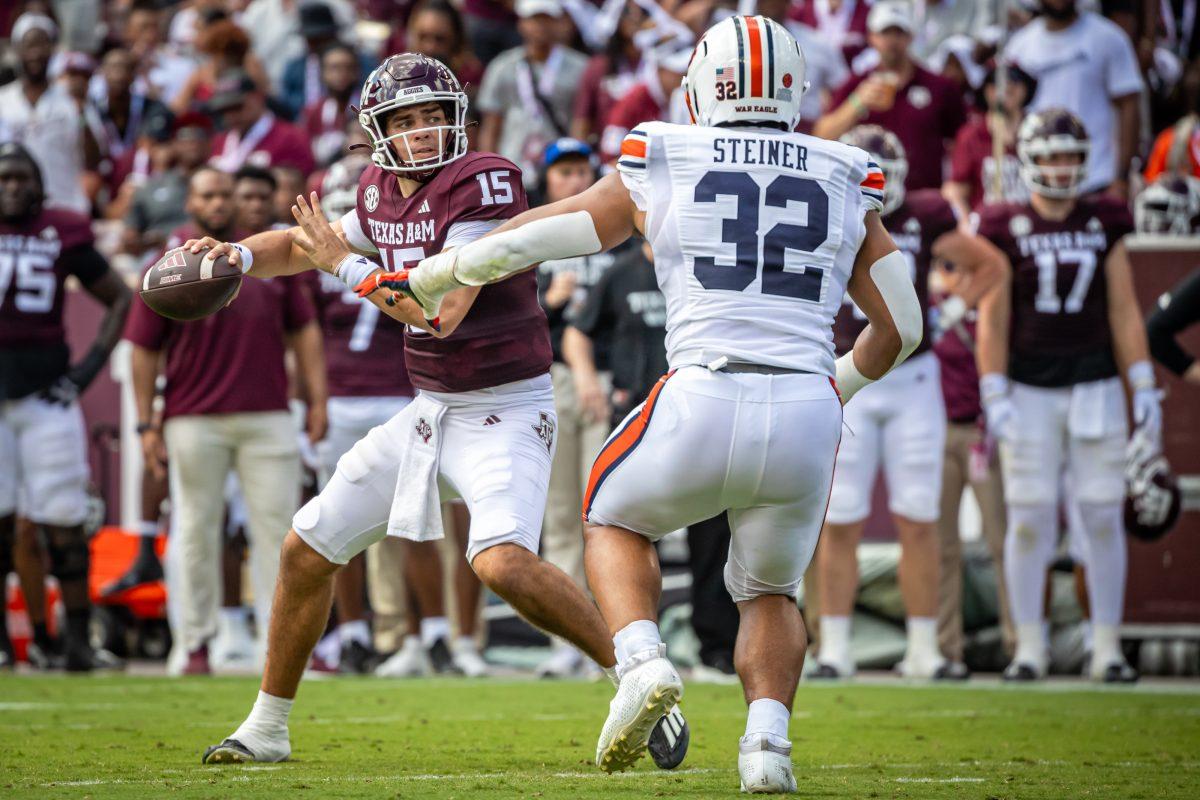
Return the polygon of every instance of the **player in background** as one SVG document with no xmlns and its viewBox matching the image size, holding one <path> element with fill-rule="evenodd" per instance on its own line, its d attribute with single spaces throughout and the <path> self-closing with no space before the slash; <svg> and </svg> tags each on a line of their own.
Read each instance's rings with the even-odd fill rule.
<svg viewBox="0 0 1200 800">
<path fill-rule="evenodd" d="M 1122 513 L 1126 491 L 1124 473 L 1128 433 L 1121 377 L 1127 378 L 1132 394 L 1132 417 L 1141 435 L 1159 443 L 1161 411 L 1141 313 L 1136 300 L 1129 259 L 1122 239 L 1134 226 L 1125 203 L 1105 195 L 1079 196 L 1091 144 L 1080 120 L 1064 109 L 1048 109 L 1026 116 L 1018 135 L 1018 155 L 1032 195 L 1028 203 L 987 206 L 980 213 L 978 232 L 998 246 L 1012 263 L 1011 276 L 981 302 L 977 349 L 981 393 L 990 432 L 1000 440 L 1008 516 L 1005 569 L 1017 638 L 1017 653 L 1004 674 L 1009 680 L 1035 680 L 1048 670 L 1043 607 L 1047 567 L 1055 555 L 1061 475 L 1066 472 L 1086 535 L 1085 564 L 1093 634 L 1092 678 L 1108 682 L 1137 680 L 1121 653 L 1119 631 L 1123 606 L 1127 556 Z"/>
<path fill-rule="evenodd" d="M 418 396 L 404 410 L 369 434 L 339 460 L 335 474 L 320 494 L 298 511 L 284 543 L 270 626 L 268 655 L 261 691 L 248 719 L 228 738 L 205 751 L 205 763 L 285 760 L 291 754 L 287 720 L 303 670 L 329 615 L 334 572 L 388 532 L 423 541 L 440 535 L 439 495 L 463 497 L 472 513 L 467 556 L 480 579 L 532 623 L 575 643 L 615 677 L 613 647 L 597 607 L 567 575 L 536 556 L 556 433 L 547 324 L 536 297 L 536 278 L 530 273 L 490 287 L 465 287 L 449 296 L 439 322 L 429 323 L 413 301 L 376 293 L 371 302 L 408 326 L 403 356 Z M 205 238 L 187 243 L 197 253 L 207 245 L 255 278 L 296 273 L 320 267 L 337 275 L 348 288 L 360 285 L 381 266 L 404 267 L 445 249 L 463 246 L 527 208 L 519 168 L 493 153 L 467 153 L 466 96 L 452 72 L 438 61 L 409 53 L 389 57 L 368 78 L 362 90 L 360 119 L 372 144 L 374 164 L 362 174 L 356 209 L 331 227 L 313 200 L 298 197 L 293 212 L 302 228 L 260 233 L 236 245 Z M 686 737 L 669 754 L 682 759 Z M 364 371 L 395 368 L 366 361 Z"/>
<path fill-rule="evenodd" d="M 935 258 L 950 261 L 972 277 L 962 296 L 954 295 L 942 302 L 937 319 L 940 331 L 952 328 L 1000 278 L 1006 266 L 1002 254 L 987 242 L 960 229 L 954 207 L 935 189 L 904 192 L 908 163 L 903 146 L 894 134 L 877 125 L 863 125 L 850 130 L 841 141 L 865 150 L 882 169 L 886 183 L 881 220 L 906 261 L 922 310 L 925 336 L 907 361 L 877 383 L 863 390 L 845 409 L 846 434 L 839 448 L 828 512 L 817 555 L 820 616 L 820 648 L 814 678 L 850 677 L 855 668 L 851 652 L 851 620 L 859 580 L 857 550 L 870 510 L 877 473 L 882 467 L 887 483 L 890 509 L 901 547 L 899 582 L 907 613 L 908 647 L 896 669 L 907 678 L 966 678 L 965 666 L 948 662 L 939 652 L 937 634 L 939 552 L 936 526 L 940 506 L 946 422 L 937 358 L 933 352 L 928 307 L 930 266 Z M 834 323 L 835 350 L 839 355 L 850 351 L 868 319 L 847 297 Z"/>
<path fill-rule="evenodd" d="M 608 772 L 627 768 L 640 756 L 657 716 L 683 694 L 681 679 L 665 655 L 656 619 L 662 582 L 653 542 L 669 532 L 726 511 L 733 531 L 725 582 L 742 615 L 734 660 L 750 707 L 738 761 L 743 790 L 758 792 L 794 792 L 788 726 L 807 641 L 795 596 L 820 534 L 839 440 L 844 401 L 903 361 L 922 340 L 921 312 L 907 264 L 880 221 L 884 176 L 863 150 L 793 132 L 806 82 L 804 56 L 787 30 L 763 17 L 735 17 L 716 24 L 699 41 L 683 84 L 694 126 L 645 122 L 626 136 L 616 170 L 581 195 L 522 214 L 477 242 L 425 259 L 417 269 L 373 277 L 369 284 L 412 294 L 432 319 L 445 291 L 502 278 L 534 263 L 612 248 L 640 230 L 651 243 L 659 286 L 667 298 L 667 345 L 671 370 L 611 437 L 595 463 L 583 510 L 588 525 L 586 562 L 590 586 L 614 636 L 620 682 L 597 746 L 597 764 Z M 853 350 L 835 361 L 831 327 L 847 289 L 869 320 Z"/>
<path fill-rule="evenodd" d="M 87 440 L 78 398 L 104 366 L 121 335 L 132 294 L 94 246 L 89 219 L 72 211 L 42 207 L 45 197 L 41 171 L 28 151 L 19 144 L 0 145 L 0 577 L 11 571 L 17 509 L 36 526 L 49 558 L 49 572 L 59 579 L 67 621 L 63 663 L 68 671 L 87 671 L 102 665 L 87 641 L 91 606 L 88 590 L 89 550 L 83 524 L 87 513 Z M 107 307 L 95 340 L 81 360 L 71 365 L 63 322 L 66 279 L 75 274 L 86 292 Z M 12 663 L 12 651 L 5 627 L 0 626 L 0 663 Z"/>
</svg>

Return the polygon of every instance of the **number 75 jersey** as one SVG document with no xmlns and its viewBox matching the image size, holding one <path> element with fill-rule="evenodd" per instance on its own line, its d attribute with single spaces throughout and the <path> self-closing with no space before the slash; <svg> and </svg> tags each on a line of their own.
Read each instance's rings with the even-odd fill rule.
<svg viewBox="0 0 1200 800">
<path fill-rule="evenodd" d="M 667 302 L 667 350 L 671 368 L 706 363 L 718 358 L 834 375 L 833 321 L 842 303 L 854 261 L 865 234 L 864 213 L 881 209 L 884 175 L 862 149 L 801 134 L 756 128 L 717 128 L 650 122 L 638 126 L 624 140 L 616 167 L 639 210 L 646 212 L 645 233 L 652 247 L 657 280 Z"/>
</svg>

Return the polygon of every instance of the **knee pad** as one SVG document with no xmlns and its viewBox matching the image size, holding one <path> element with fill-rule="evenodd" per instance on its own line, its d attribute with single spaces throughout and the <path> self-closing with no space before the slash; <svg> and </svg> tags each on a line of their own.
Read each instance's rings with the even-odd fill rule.
<svg viewBox="0 0 1200 800">
<path fill-rule="evenodd" d="M 65 527 L 47 526 L 44 529 L 47 550 L 51 561 L 50 573 L 61 581 L 87 580 L 89 567 L 89 549 L 87 539 L 82 526 Z"/>
<path fill-rule="evenodd" d="M 764 565 L 756 571 L 749 570 L 738 561 L 731 552 L 724 569 L 724 580 L 727 591 L 735 603 L 747 601 L 764 595 L 783 595 L 796 599 L 806 566 L 797 571 L 785 564 L 778 563 L 768 566 Z"/>
</svg>

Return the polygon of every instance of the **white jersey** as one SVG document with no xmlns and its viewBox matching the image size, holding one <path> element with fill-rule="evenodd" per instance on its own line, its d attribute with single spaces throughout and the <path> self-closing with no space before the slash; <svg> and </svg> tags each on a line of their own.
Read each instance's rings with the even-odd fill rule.
<svg viewBox="0 0 1200 800">
<path fill-rule="evenodd" d="M 805 135 L 760 128 L 718 128 L 647 122 L 630 132 L 623 142 L 617 168 L 638 209 L 646 213 L 645 232 L 653 250 L 657 281 L 667 301 L 667 351 L 672 369 L 722 358 L 834 376 L 833 321 L 842 302 L 855 259 L 865 234 L 864 214 L 882 208 L 883 174 L 862 149 Z"/>
</svg>

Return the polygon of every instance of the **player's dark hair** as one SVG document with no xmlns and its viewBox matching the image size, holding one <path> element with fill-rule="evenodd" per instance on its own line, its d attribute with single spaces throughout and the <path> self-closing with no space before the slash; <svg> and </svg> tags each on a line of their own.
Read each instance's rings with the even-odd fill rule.
<svg viewBox="0 0 1200 800">
<path fill-rule="evenodd" d="M 278 187 L 278 183 L 274 175 L 267 169 L 251 165 L 244 165 L 234 173 L 234 179 L 235 183 L 245 180 L 259 181 L 268 184 L 273 193 Z"/>
</svg>

